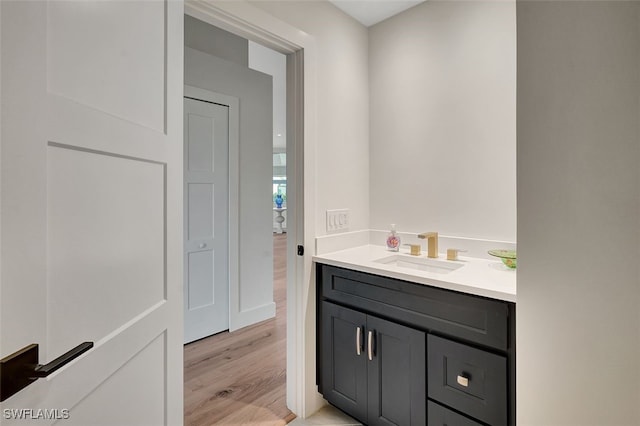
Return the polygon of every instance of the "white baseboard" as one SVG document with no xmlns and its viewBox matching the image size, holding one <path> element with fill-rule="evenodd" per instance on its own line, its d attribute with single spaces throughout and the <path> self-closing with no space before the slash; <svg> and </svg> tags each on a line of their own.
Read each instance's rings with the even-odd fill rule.
<svg viewBox="0 0 640 426">
<path fill-rule="evenodd" d="M 276 306 L 275 302 L 270 302 L 270 303 L 246 310 L 240 311 L 234 319 L 230 319 L 230 326 L 229 331 L 232 332 L 240 329 L 268 319 L 274 318 L 276 313 Z"/>
</svg>

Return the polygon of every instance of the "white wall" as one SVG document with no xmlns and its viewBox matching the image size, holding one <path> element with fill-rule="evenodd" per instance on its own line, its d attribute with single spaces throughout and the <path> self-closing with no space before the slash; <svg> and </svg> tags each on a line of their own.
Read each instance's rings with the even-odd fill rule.
<svg viewBox="0 0 640 426">
<path fill-rule="evenodd" d="M 556 2 L 518 1 L 518 200 L 517 413 L 519 425 L 640 425 L 640 128 L 640 4 L 636 2 Z"/>
<path fill-rule="evenodd" d="M 185 48 L 185 84 L 239 98 L 240 108 L 240 138 L 239 253 L 240 274 L 239 281 L 240 311 L 246 325 L 275 316 L 275 305 L 273 301 L 273 251 L 272 228 L 272 123 L 271 117 L 272 99 L 271 77 L 259 72 L 193 49 Z"/>
<path fill-rule="evenodd" d="M 317 53 L 317 86 L 318 100 L 317 107 L 316 186 L 315 190 L 316 204 L 316 235 L 326 235 L 325 210 L 330 209 L 349 208 L 351 213 L 351 230 L 369 229 L 369 131 L 368 126 L 369 112 L 367 43 L 368 37 L 366 28 L 327 2 L 287 1 L 276 2 L 264 1 L 252 1 L 252 5 L 313 36 L 316 43 Z"/>
<path fill-rule="evenodd" d="M 371 109 L 370 180 L 370 202 L 371 228 L 387 229 L 390 223 L 396 223 L 399 231 L 419 232 L 436 231 L 444 235 L 511 241 L 516 240 L 516 151 L 515 128 L 516 78 L 516 47 L 515 2 L 475 1 L 427 1 L 370 28 L 369 60 Z"/>
</svg>

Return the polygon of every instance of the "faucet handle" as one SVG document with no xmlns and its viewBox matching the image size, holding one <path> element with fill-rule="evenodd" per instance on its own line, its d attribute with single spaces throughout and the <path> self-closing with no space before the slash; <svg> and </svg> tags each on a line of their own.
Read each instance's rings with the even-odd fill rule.
<svg viewBox="0 0 640 426">
<path fill-rule="evenodd" d="M 451 249 L 447 249 L 447 260 L 453 261 L 457 261 L 458 259 L 458 253 L 461 252 L 466 252 L 467 250 L 458 249 L 454 248 L 449 248 Z"/>
<path fill-rule="evenodd" d="M 419 256 L 421 253 L 421 245 L 419 244 L 404 244 L 405 246 L 409 246 L 410 248 L 410 254 L 414 256 Z"/>
</svg>

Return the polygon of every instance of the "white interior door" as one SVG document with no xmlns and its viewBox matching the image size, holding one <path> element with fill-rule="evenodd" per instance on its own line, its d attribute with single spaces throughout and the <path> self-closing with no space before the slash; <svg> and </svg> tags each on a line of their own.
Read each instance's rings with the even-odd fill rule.
<svg viewBox="0 0 640 426">
<path fill-rule="evenodd" d="M 182 93 L 183 5 L 176 1 L 0 1 L 1 75 L 1 205 L 0 358 L 31 344 L 40 344 L 39 362 L 44 364 L 84 341 L 94 342 L 94 348 L 45 378 L 38 380 L 2 402 L 2 424 L 31 424 L 25 421 L 37 416 L 39 424 L 48 424 L 62 416 L 65 425 L 173 425 L 182 424 L 182 253 Z"/>
<path fill-rule="evenodd" d="M 229 278 L 228 265 L 229 247 L 228 243 L 229 227 L 229 107 L 222 105 L 188 98 L 184 99 L 184 157 L 185 179 L 184 187 L 185 205 L 185 247 L 185 291 L 184 300 L 185 322 L 184 338 L 186 343 L 229 329 Z"/>
</svg>

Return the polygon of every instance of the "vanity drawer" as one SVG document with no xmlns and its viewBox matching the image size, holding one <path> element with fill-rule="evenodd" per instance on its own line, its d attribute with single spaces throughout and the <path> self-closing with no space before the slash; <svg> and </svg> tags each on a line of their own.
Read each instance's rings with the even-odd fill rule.
<svg viewBox="0 0 640 426">
<path fill-rule="evenodd" d="M 507 424 L 507 361 L 505 357 L 432 335 L 428 335 L 427 341 L 428 363 L 428 398 L 438 401 L 479 420 L 494 426 Z"/>
<path fill-rule="evenodd" d="M 484 426 L 483 425 L 457 413 L 442 406 L 432 401 L 428 401 L 428 425 L 431 426 Z"/>
<path fill-rule="evenodd" d="M 508 303 L 491 299 L 487 299 L 443 289 L 331 266 L 318 264 L 322 289 L 322 297 L 356 308 L 366 310 L 377 314 L 418 328 L 455 336 L 463 340 L 487 346 L 504 351 L 508 349 Z"/>
</svg>

